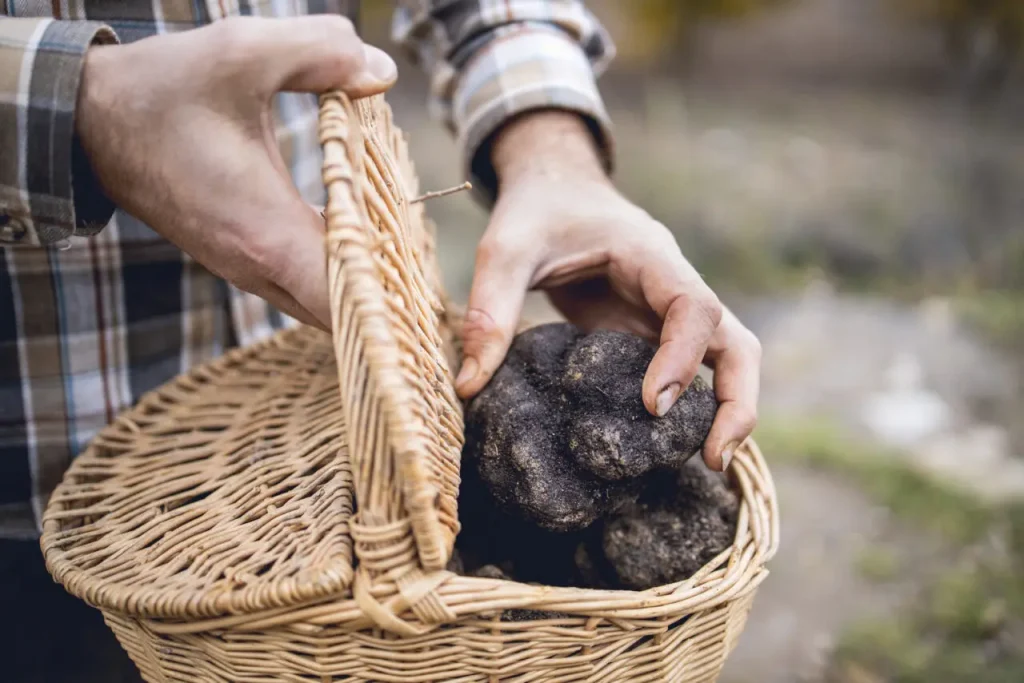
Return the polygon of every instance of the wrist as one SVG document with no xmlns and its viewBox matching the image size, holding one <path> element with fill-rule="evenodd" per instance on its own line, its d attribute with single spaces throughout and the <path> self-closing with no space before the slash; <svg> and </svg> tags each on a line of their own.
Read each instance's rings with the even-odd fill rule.
<svg viewBox="0 0 1024 683">
<path fill-rule="evenodd" d="M 110 50 L 116 50 L 118 46 L 94 46 L 89 48 L 84 57 L 75 113 L 75 133 L 86 153 L 90 153 L 97 123 L 104 117 L 98 110 L 106 97 L 102 94 L 104 63 L 109 60 Z"/>
<path fill-rule="evenodd" d="M 608 180 L 593 135 L 582 116 L 570 111 L 553 109 L 528 112 L 517 117 L 505 125 L 494 140 L 491 159 L 497 175 L 499 187 L 525 176 L 535 177 L 540 176 L 553 180 L 571 177 Z"/>
<path fill-rule="evenodd" d="M 106 191 L 98 169 L 93 160 L 96 152 L 103 147 L 101 126 L 106 115 L 99 109 L 105 95 L 101 93 L 102 76 L 97 73 L 97 57 L 106 58 L 111 50 L 118 50 L 117 46 L 94 46 L 87 50 L 84 56 L 76 101 L 72 145 L 72 177 L 74 186 L 73 201 L 77 229 L 86 234 L 96 233 L 109 221 L 115 209 L 115 205 Z"/>
</svg>

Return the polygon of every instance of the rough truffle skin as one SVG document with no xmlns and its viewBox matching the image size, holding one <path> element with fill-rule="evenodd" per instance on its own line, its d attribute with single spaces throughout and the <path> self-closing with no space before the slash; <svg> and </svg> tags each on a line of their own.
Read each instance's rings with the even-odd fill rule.
<svg viewBox="0 0 1024 683">
<path fill-rule="evenodd" d="M 718 405 L 714 393 L 702 378 L 697 376 L 663 420 L 651 416 L 642 402 L 642 381 L 656 350 L 640 337 L 623 333 L 599 332 L 581 338 L 568 354 L 562 380 L 562 390 L 573 404 L 574 414 L 569 425 L 569 447 L 579 465 L 600 478 L 612 481 L 639 477 L 657 467 L 676 466 L 700 449 L 711 427 Z"/>
<path fill-rule="evenodd" d="M 601 540 L 600 557 L 596 558 L 586 548 L 577 551 L 577 564 L 581 575 L 593 582 L 597 573 L 603 570 L 613 587 L 640 590 L 686 580 L 733 543 L 738 511 L 738 498 L 726 486 L 723 479 L 696 461 L 690 461 L 681 468 L 678 478 L 653 484 L 639 501 L 605 524 Z"/>
<path fill-rule="evenodd" d="M 663 419 L 648 414 L 641 397 L 642 380 L 655 348 L 637 336 L 604 330 L 585 335 L 569 324 L 553 323 L 529 329 L 516 337 L 504 362 L 487 386 L 467 405 L 465 461 L 498 504 L 517 517 L 550 531 L 563 532 L 583 529 L 636 499 L 644 475 L 656 468 L 679 466 L 700 448 L 709 431 L 718 406 L 712 390 L 698 377 Z"/>
</svg>

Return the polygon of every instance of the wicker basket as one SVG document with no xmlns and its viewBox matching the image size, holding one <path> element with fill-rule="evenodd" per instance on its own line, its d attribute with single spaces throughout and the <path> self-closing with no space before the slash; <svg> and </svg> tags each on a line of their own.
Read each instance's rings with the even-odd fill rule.
<svg viewBox="0 0 1024 683">
<path fill-rule="evenodd" d="M 72 466 L 47 507 L 42 544 L 49 571 L 67 590 L 98 608 L 146 679 L 153 682 L 500 681 L 714 681 L 737 640 L 778 539 L 775 493 L 765 462 L 751 440 L 738 451 L 730 470 L 742 500 L 735 544 L 686 582 L 641 592 L 555 588 L 456 575 L 445 569 L 456 536 L 462 413 L 451 382 L 454 347 L 435 257 L 432 230 L 416 197 L 418 187 L 405 143 L 382 97 L 351 104 L 340 94 L 321 98 L 329 278 L 334 315 L 332 336 L 309 328 L 292 329 L 251 347 L 237 349 L 150 393 L 100 434 Z M 507 610 L 542 610 L 532 621 L 502 619 Z"/>
</svg>

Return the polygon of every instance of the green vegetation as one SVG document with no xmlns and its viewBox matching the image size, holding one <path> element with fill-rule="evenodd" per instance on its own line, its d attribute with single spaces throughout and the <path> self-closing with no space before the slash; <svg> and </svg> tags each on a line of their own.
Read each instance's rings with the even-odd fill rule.
<svg viewBox="0 0 1024 683">
<path fill-rule="evenodd" d="M 967 543 L 983 538 L 999 517 L 1001 512 L 967 493 L 953 488 L 910 466 L 904 457 L 858 439 L 825 419 L 810 419 L 800 422 L 791 419 L 783 420 L 761 419 L 754 437 L 762 448 L 771 453 L 773 462 L 789 462 L 836 472 L 857 485 L 879 503 L 887 507 L 898 517 L 940 533 L 954 542 Z"/>
<path fill-rule="evenodd" d="M 899 559 L 892 550 L 883 546 L 872 545 L 863 549 L 858 557 L 857 568 L 860 574 L 871 581 L 882 582 L 891 580 L 897 576 L 900 570 Z"/>
<path fill-rule="evenodd" d="M 959 297 L 957 307 L 965 322 L 998 344 L 1011 348 L 1024 348 L 1024 291 L 987 291 Z"/>
<path fill-rule="evenodd" d="M 858 441 L 827 422 L 787 423 L 765 420 L 754 436 L 775 462 L 787 462 L 834 471 L 853 481 L 902 520 L 939 532 L 957 549 L 957 559 L 907 610 L 888 619 L 863 623 L 850 630 L 838 645 L 828 679 L 834 683 L 1020 683 L 1024 674 L 1024 503 L 1003 506 L 989 505 L 914 470 L 896 455 Z M 893 554 L 871 547 L 860 557 L 859 570 L 871 580 L 884 581 L 897 576 L 900 569 Z"/>
<path fill-rule="evenodd" d="M 847 683 L 858 679 L 850 672 L 859 672 L 862 679 L 908 683 L 1010 683 L 1024 680 L 1024 645 L 1021 641 L 1024 613 L 1020 603 L 1024 595 L 1019 576 L 1010 565 L 994 567 L 990 560 L 975 566 L 953 570 L 927 589 L 920 602 L 905 614 L 895 615 L 889 620 L 862 624 L 846 633 L 836 652 L 832 681 Z"/>
</svg>

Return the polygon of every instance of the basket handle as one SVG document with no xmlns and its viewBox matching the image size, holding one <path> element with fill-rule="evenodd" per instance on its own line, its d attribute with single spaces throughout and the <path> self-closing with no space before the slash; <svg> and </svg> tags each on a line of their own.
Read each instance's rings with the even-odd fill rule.
<svg viewBox="0 0 1024 683">
<path fill-rule="evenodd" d="M 437 273 L 428 273 L 424 262 L 433 255 L 420 208 L 408 205 L 416 186 L 404 140 L 394 126 L 382 95 L 354 103 L 338 92 L 322 95 L 320 105 L 320 140 L 323 150 L 323 179 L 327 190 L 326 243 L 333 337 L 358 509 L 350 525 L 361 573 L 372 581 L 384 576 L 393 581 L 415 570 L 440 571 L 447 564 L 458 528 L 456 504 L 462 417 L 440 341 Z"/>
</svg>

